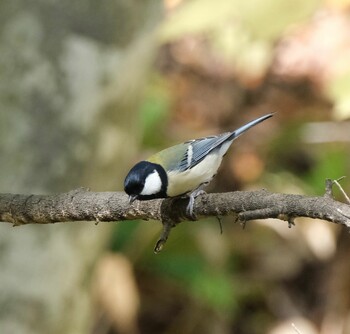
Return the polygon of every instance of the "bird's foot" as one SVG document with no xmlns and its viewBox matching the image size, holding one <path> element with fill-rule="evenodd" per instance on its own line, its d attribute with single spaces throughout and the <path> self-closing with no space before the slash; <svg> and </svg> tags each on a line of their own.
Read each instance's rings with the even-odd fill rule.
<svg viewBox="0 0 350 334">
<path fill-rule="evenodd" d="M 196 217 L 193 212 L 193 209 L 195 198 L 201 195 L 203 195 L 207 193 L 202 189 L 198 189 L 189 194 L 189 202 L 187 206 L 186 211 L 187 216 L 191 217 L 194 220 L 196 220 Z"/>
</svg>

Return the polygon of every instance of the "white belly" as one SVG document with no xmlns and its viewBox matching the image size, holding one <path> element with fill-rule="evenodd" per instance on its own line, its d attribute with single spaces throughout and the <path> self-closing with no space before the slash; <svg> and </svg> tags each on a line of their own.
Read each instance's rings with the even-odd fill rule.
<svg viewBox="0 0 350 334">
<path fill-rule="evenodd" d="M 199 187 L 203 183 L 210 182 L 213 177 L 216 173 L 222 161 L 222 157 L 215 154 L 210 154 L 197 165 L 194 167 L 181 173 L 169 172 L 168 175 L 168 184 L 167 195 L 172 197 L 184 194 L 193 190 Z"/>
</svg>

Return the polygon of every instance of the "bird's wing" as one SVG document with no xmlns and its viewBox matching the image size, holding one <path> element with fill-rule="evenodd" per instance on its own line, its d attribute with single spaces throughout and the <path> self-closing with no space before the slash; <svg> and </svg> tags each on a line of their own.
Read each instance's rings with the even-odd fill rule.
<svg viewBox="0 0 350 334">
<path fill-rule="evenodd" d="M 199 163 L 211 152 L 217 148 L 221 147 L 224 142 L 231 140 L 232 132 L 228 132 L 215 136 L 206 137 L 186 142 L 188 146 L 186 153 L 179 165 L 179 170 L 184 170 L 191 169 Z"/>
<path fill-rule="evenodd" d="M 153 155 L 147 159 L 149 161 L 153 163 L 161 164 L 166 171 L 176 170 L 181 162 L 184 158 L 188 149 L 188 144 L 186 143 L 182 143 L 177 145 L 176 145 L 163 150 Z"/>
<path fill-rule="evenodd" d="M 184 144 L 188 145 L 183 158 L 176 168 L 182 171 L 192 168 L 202 161 L 208 154 L 218 148 L 222 149 L 220 153 L 223 157 L 233 140 L 237 138 L 242 134 L 254 126 L 267 119 L 273 116 L 273 114 L 267 114 L 244 125 L 232 132 L 227 132 L 216 136 L 212 136 L 189 141 Z"/>
<path fill-rule="evenodd" d="M 233 133 L 229 132 L 214 136 L 206 137 L 185 142 L 168 148 L 152 156 L 147 160 L 154 163 L 161 163 L 167 171 L 175 171 L 182 172 L 192 168 L 204 159 L 210 152 L 219 147 L 226 141 L 230 138 Z"/>
<path fill-rule="evenodd" d="M 175 171 L 182 172 L 194 167 L 199 163 L 210 153 L 216 149 L 223 149 L 219 154 L 224 155 L 229 147 L 232 141 L 252 127 L 265 120 L 273 116 L 273 114 L 268 114 L 252 121 L 232 132 L 228 132 L 215 136 L 206 137 L 192 140 L 173 146 L 162 151 L 149 158 L 148 161 L 155 163 L 159 163 L 168 171 Z"/>
</svg>

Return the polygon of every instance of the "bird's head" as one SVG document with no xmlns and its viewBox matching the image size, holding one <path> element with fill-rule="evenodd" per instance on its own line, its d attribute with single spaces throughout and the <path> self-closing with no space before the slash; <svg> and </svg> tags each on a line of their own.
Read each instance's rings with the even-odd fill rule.
<svg viewBox="0 0 350 334">
<path fill-rule="evenodd" d="M 141 161 L 134 166 L 129 172 L 125 179 L 124 184 L 124 188 L 125 192 L 129 195 L 129 202 L 132 203 L 135 199 L 141 200 L 145 200 L 157 198 L 163 198 L 167 197 L 166 193 L 168 182 L 167 174 L 162 166 L 146 161 Z"/>
</svg>

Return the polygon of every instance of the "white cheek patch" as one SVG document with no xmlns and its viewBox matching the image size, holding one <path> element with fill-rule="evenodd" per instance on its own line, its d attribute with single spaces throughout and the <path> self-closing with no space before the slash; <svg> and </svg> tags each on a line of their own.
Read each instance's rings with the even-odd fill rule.
<svg viewBox="0 0 350 334">
<path fill-rule="evenodd" d="M 156 170 L 154 170 L 151 174 L 147 176 L 142 192 L 141 191 L 140 195 L 151 195 L 156 194 L 161 190 L 162 184 L 161 178 Z"/>
</svg>

